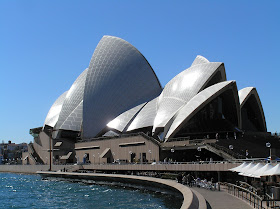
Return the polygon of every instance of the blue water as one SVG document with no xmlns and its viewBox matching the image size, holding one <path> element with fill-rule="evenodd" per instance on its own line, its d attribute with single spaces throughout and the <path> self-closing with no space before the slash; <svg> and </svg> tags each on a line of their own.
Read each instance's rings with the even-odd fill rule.
<svg viewBox="0 0 280 209">
<path fill-rule="evenodd" d="M 75 183 L 64 181 L 56 181 L 42 180 L 40 176 L 34 175 L 29 175 L 5 173 L 0 173 L 0 208 L 37 208 L 72 208 L 87 209 L 91 208 L 102 209 L 116 208 L 123 209 L 138 208 L 136 209 L 145 208 L 160 208 L 164 209 L 175 208 L 180 208 L 181 202 L 172 195 L 168 194 L 161 194 L 144 190 L 134 189 L 117 186 Z"/>
</svg>

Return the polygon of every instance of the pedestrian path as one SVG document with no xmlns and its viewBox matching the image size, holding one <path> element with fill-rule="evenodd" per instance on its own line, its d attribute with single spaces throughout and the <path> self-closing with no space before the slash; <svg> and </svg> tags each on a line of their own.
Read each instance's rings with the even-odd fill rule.
<svg viewBox="0 0 280 209">
<path fill-rule="evenodd" d="M 239 199 L 238 198 L 231 195 L 224 191 L 213 191 L 202 188 L 194 187 L 192 187 L 190 188 L 198 192 L 207 200 L 210 205 L 212 209 L 252 209 L 252 207 L 244 201 Z"/>
</svg>

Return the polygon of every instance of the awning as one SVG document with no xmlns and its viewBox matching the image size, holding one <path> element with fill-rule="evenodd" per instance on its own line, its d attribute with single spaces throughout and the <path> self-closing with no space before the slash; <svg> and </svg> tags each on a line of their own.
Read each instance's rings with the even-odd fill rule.
<svg viewBox="0 0 280 209">
<path fill-rule="evenodd" d="M 275 166 L 273 166 L 269 163 L 267 164 L 253 174 L 253 177 L 260 178 L 260 176 L 261 176 L 266 172 L 272 168 Z"/>
<path fill-rule="evenodd" d="M 98 149 L 101 147 L 99 146 L 89 146 L 85 147 L 76 147 L 75 150 L 79 150 L 90 149 Z"/>
<path fill-rule="evenodd" d="M 280 175 L 280 164 L 277 164 L 277 165 L 263 173 L 261 176 L 267 176 Z"/>
<path fill-rule="evenodd" d="M 229 169 L 231 171 L 236 172 L 240 172 L 241 169 L 248 165 L 248 163 L 244 162 L 242 164 L 236 167 Z"/>
<path fill-rule="evenodd" d="M 107 158 L 111 157 L 112 154 L 110 148 L 106 148 L 100 156 L 100 158 Z"/>
<path fill-rule="evenodd" d="M 70 155 L 71 157 L 72 152 L 69 152 L 67 155 L 61 156 L 60 160 L 65 160 L 69 159 Z"/>
<path fill-rule="evenodd" d="M 55 143 L 54 147 L 58 147 L 62 145 L 62 142 L 56 142 L 56 145 Z"/>
<path fill-rule="evenodd" d="M 255 166 L 257 164 L 255 164 L 252 162 L 247 165 L 248 166 L 243 167 L 236 172 L 239 172 L 239 175 L 243 175 L 243 174 L 247 173 L 247 171 Z"/>
<path fill-rule="evenodd" d="M 138 146 L 145 145 L 145 141 L 140 141 L 142 142 L 136 142 L 126 143 L 122 143 L 118 145 L 121 147 L 134 146 Z"/>
<path fill-rule="evenodd" d="M 262 168 L 263 166 L 265 166 L 260 163 L 257 164 L 253 167 L 249 169 L 244 173 L 243 172 L 243 176 L 246 176 L 253 177 L 254 173 L 258 170 Z"/>
</svg>

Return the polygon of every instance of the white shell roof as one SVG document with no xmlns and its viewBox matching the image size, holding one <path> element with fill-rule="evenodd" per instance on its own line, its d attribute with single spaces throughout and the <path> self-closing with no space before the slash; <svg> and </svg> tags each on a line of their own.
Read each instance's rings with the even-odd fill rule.
<svg viewBox="0 0 280 209">
<path fill-rule="evenodd" d="M 166 136 L 165 138 L 169 138 L 173 136 L 180 130 L 181 126 L 191 119 L 195 114 L 207 104 L 226 90 L 233 87 L 233 86 L 237 87 L 235 81 L 225 81 L 211 86 L 205 89 L 192 98 L 186 105 L 181 108 L 175 116 L 174 115 L 173 121 L 170 125 L 170 129 L 168 126 L 165 130 Z"/>
<path fill-rule="evenodd" d="M 245 102 L 248 98 L 248 97 L 255 88 L 253 87 L 247 87 L 245 88 L 244 88 L 238 91 L 240 103 L 241 106 L 243 106 Z"/>
<path fill-rule="evenodd" d="M 144 57 L 136 48 L 126 41 L 116 37 L 108 36 L 104 36 L 100 41 L 94 52 L 94 53 L 90 62 L 85 88 L 84 96 L 83 121 L 83 134 L 84 138 L 89 138 L 98 136 L 106 125 L 112 120 L 122 113 L 134 107 L 152 99 L 158 96 L 162 90 L 161 86 L 152 68 Z"/>
<path fill-rule="evenodd" d="M 240 108 L 242 108 L 246 102 L 250 97 L 250 96 L 254 96 L 256 98 L 257 104 L 258 105 L 262 120 L 262 122 L 261 122 L 264 129 L 266 131 L 267 128 L 266 125 L 265 115 L 264 114 L 262 105 L 259 96 L 255 87 L 247 87 L 238 91 L 239 98 L 240 104 Z"/>
<path fill-rule="evenodd" d="M 153 124 L 157 109 L 156 107 L 157 103 L 157 97 L 146 104 L 140 111 L 134 119 L 128 128 L 127 131 L 130 131 L 142 128 L 148 127 L 152 127 L 153 125 Z"/>
<path fill-rule="evenodd" d="M 110 129 L 111 128 L 115 129 L 121 132 L 123 131 L 128 124 L 132 119 L 146 103 L 141 104 L 121 114 L 113 120 L 108 123 L 107 125 Z"/>
<path fill-rule="evenodd" d="M 191 66 L 197 65 L 200 64 L 205 64 L 210 62 L 204 57 L 200 55 L 198 55 L 193 62 Z"/>
<path fill-rule="evenodd" d="M 59 115 L 58 121 L 56 125 L 56 129 L 62 129 L 62 124 L 65 124 L 65 120 L 69 120 L 68 121 L 69 126 L 71 124 L 69 123 L 72 118 L 73 122 L 75 121 L 74 115 L 71 116 L 73 117 L 69 117 L 71 114 L 83 100 L 84 90 L 85 82 L 88 69 L 85 69 L 75 81 L 72 85 L 70 89 L 69 89 L 64 101 L 61 111 Z M 69 129 L 67 130 L 71 130 L 73 129 Z"/>
<path fill-rule="evenodd" d="M 154 122 L 153 132 L 155 132 L 156 128 L 160 127 L 164 127 L 177 111 L 177 110 L 190 100 L 193 97 L 207 86 L 208 83 L 211 79 L 217 72 L 221 72 L 221 81 L 226 81 L 225 71 L 223 63 L 217 62 L 210 62 L 212 63 L 201 64 L 195 65 L 185 70 L 173 78 L 165 87 L 158 100 L 158 110 Z"/>
<path fill-rule="evenodd" d="M 44 126 L 47 125 L 51 127 L 54 127 L 58 120 L 59 114 L 60 114 L 63 103 L 68 92 L 67 90 L 66 92 L 65 92 L 57 98 L 57 99 L 53 104 L 50 109 L 45 120 L 44 125 Z"/>
<path fill-rule="evenodd" d="M 83 115 L 83 101 L 80 102 L 80 103 L 72 112 L 66 119 L 61 126 L 60 129 L 67 130 L 77 131 L 81 131 L 81 129 L 83 118 L 82 113 Z"/>
</svg>

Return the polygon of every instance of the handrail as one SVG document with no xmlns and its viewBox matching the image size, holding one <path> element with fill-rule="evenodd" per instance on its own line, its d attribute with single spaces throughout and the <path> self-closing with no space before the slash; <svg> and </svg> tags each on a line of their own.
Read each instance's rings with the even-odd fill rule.
<svg viewBox="0 0 280 209">
<path fill-rule="evenodd" d="M 246 158 L 246 157 L 230 150 L 222 146 L 212 143 L 210 144 L 206 144 L 208 145 L 220 150 L 221 150 L 230 155 L 234 157 L 235 158 L 243 159 Z"/>
<path fill-rule="evenodd" d="M 258 195 L 256 191 L 253 192 L 247 189 L 237 185 L 225 182 L 220 182 L 220 185 L 222 185 L 226 187 L 226 191 L 230 194 L 235 196 L 245 201 L 246 201 L 254 208 L 262 209 L 279 208 L 276 201 L 272 199 L 271 198 L 267 193 L 265 196 L 266 197 L 270 198 L 268 199 L 264 199 L 260 196 Z M 265 202 L 266 202 L 266 204 L 262 203 Z"/>
</svg>

